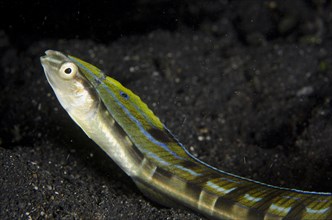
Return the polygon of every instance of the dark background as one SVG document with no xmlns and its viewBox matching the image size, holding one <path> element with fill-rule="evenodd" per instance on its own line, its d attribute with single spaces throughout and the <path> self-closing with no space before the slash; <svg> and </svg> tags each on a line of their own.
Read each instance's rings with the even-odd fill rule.
<svg viewBox="0 0 332 220">
<path fill-rule="evenodd" d="M 133 1 L 1 1 L 0 56 L 0 219 L 54 218 L 59 219 L 197 219 L 202 217 L 183 210 L 165 208 L 150 201 L 143 196 L 129 178 L 95 145 L 84 135 L 58 103 L 45 78 L 38 59 L 46 49 L 55 49 L 83 58 L 99 67 L 139 95 L 177 136 L 194 155 L 212 165 L 230 172 L 274 185 L 316 191 L 332 191 L 332 137 L 331 105 L 332 91 L 332 4 L 329 0 L 258 1 L 200 1 L 139 0 Z"/>
</svg>

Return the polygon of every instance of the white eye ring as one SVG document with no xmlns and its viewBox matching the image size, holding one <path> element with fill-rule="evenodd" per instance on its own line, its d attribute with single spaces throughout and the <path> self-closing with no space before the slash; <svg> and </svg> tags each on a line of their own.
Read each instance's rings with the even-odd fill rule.
<svg viewBox="0 0 332 220">
<path fill-rule="evenodd" d="M 77 66 L 73 63 L 71 62 L 68 62 L 64 63 L 61 67 L 59 71 L 60 76 L 65 79 L 72 79 L 76 74 L 78 70 Z"/>
</svg>

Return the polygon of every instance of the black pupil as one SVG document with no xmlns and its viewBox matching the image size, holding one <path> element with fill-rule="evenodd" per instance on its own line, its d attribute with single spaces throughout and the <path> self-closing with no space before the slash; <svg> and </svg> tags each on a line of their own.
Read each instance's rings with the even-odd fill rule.
<svg viewBox="0 0 332 220">
<path fill-rule="evenodd" d="M 72 69 L 70 68 L 66 68 L 64 72 L 67 74 L 70 74 L 72 71 Z"/>
</svg>

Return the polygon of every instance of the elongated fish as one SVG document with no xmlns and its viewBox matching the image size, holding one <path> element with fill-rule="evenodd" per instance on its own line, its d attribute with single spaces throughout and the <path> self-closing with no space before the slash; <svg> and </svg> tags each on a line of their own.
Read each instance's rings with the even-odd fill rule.
<svg viewBox="0 0 332 220">
<path fill-rule="evenodd" d="M 175 207 L 184 206 L 213 219 L 263 219 L 267 220 L 292 219 L 332 219 L 332 193 L 302 191 L 295 189 L 282 188 L 262 183 L 226 172 L 213 167 L 199 160 L 189 153 L 139 97 L 116 80 L 106 75 L 96 67 L 78 58 L 57 51 L 47 50 L 45 55 L 40 58 L 47 79 L 62 106 L 87 135 L 105 151 L 127 175 L 131 177 L 141 191 L 149 198 L 168 207 Z"/>
</svg>

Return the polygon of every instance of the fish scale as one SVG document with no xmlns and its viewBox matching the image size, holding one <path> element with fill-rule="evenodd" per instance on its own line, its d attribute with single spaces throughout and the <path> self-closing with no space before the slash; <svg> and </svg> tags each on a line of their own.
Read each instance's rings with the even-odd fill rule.
<svg viewBox="0 0 332 220">
<path fill-rule="evenodd" d="M 147 197 L 166 206 L 173 207 L 185 206 L 212 219 L 332 219 L 332 193 L 311 192 L 278 187 L 241 177 L 215 168 L 194 157 L 186 149 L 160 121 L 141 99 L 114 79 L 106 75 L 96 67 L 78 58 L 57 51 L 47 50 L 45 55 L 40 58 L 47 78 L 57 97 L 70 116 L 82 129 L 95 142 L 131 177 L 138 187 Z"/>
</svg>

